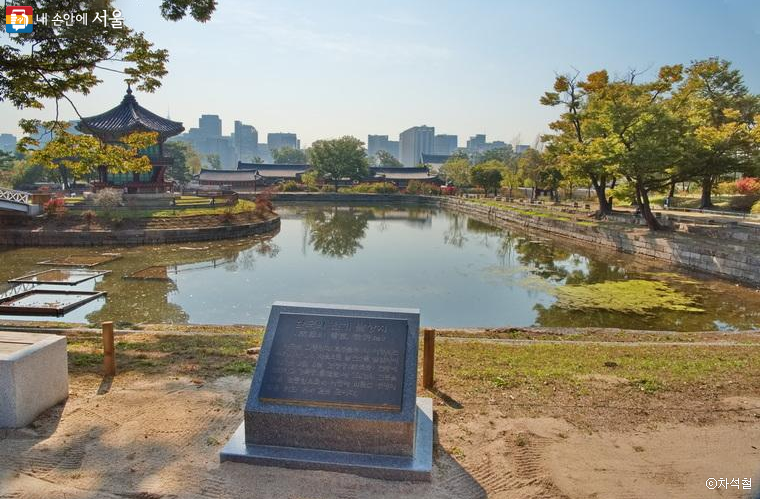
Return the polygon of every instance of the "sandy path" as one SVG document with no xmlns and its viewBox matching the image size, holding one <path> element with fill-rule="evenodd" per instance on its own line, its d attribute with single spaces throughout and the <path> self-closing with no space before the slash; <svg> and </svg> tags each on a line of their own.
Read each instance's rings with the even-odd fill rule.
<svg viewBox="0 0 760 499">
<path fill-rule="evenodd" d="M 28 429 L 0 432 L 0 498 L 224 498 L 231 497 L 278 498 L 535 498 L 600 498 L 622 499 L 747 497 L 747 491 L 709 491 L 704 484 L 709 476 L 752 477 L 756 491 L 760 477 L 760 419 L 745 411 L 746 418 L 704 427 L 668 424 L 622 432 L 595 432 L 591 434 L 557 418 L 511 418 L 488 412 L 450 420 L 439 427 L 433 481 L 429 484 L 395 483 L 324 472 L 287 470 L 218 462 L 218 451 L 240 422 L 249 379 L 233 376 L 206 383 L 185 379 L 129 374 L 117 377 L 112 386 L 102 386 L 100 378 L 89 375 L 72 376 L 71 396 L 66 404 L 51 411 Z M 736 398 L 724 403 L 760 408 L 760 400 Z"/>
</svg>

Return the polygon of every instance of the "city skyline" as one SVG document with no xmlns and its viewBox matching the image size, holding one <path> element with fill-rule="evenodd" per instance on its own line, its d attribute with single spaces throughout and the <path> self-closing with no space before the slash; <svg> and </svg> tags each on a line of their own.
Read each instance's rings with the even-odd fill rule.
<svg viewBox="0 0 760 499">
<path fill-rule="evenodd" d="M 551 87 L 555 74 L 577 70 L 582 74 L 605 67 L 613 74 L 623 74 L 632 68 L 647 71 L 642 78 L 654 76 L 659 66 L 718 56 L 731 60 L 745 75 L 747 87 L 757 94 L 760 90 L 760 70 L 754 53 L 760 39 L 760 5 L 747 0 L 715 1 L 637 2 L 635 8 L 621 2 L 591 1 L 569 11 L 559 2 L 548 1 L 537 7 L 520 2 L 483 2 L 432 4 L 418 1 L 385 3 L 381 6 L 352 8 L 348 2 L 337 1 L 324 6 L 292 0 L 274 4 L 236 0 L 221 2 L 213 19 L 204 25 L 188 19 L 174 24 L 160 18 L 158 0 L 118 3 L 128 24 L 170 54 L 169 73 L 156 93 L 134 92 L 143 105 L 191 126 L 200 114 L 215 113 L 223 119 L 225 136 L 232 133 L 235 120 L 256 125 L 260 134 L 296 130 L 304 148 L 317 139 L 349 135 L 365 140 L 369 134 L 392 134 L 426 122 L 462 139 L 483 133 L 508 143 L 518 134 L 526 144 L 545 131 L 559 111 L 539 105 L 539 96 Z M 123 77 L 111 71 L 96 72 L 103 81 L 89 96 L 70 94 L 82 115 L 94 115 L 113 107 L 124 93 Z M 17 123 L 20 118 L 52 119 L 55 107 L 47 101 L 45 111 L 17 110 L 5 101 L 0 104 L 0 132 L 20 135 Z M 77 119 L 76 114 L 62 101 L 61 119 Z M 309 86 L 290 74 L 309 74 Z M 215 61 L 205 66 L 197 61 Z"/>
</svg>

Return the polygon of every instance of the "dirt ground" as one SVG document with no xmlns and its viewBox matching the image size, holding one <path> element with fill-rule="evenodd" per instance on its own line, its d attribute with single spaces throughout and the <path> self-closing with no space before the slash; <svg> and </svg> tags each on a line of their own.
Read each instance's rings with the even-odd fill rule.
<svg viewBox="0 0 760 499">
<path fill-rule="evenodd" d="M 72 373 L 69 399 L 24 429 L 0 432 L 0 498 L 234 498 L 482 498 L 564 498 L 627 499 L 748 497 L 760 489 L 760 397 L 731 396 L 716 400 L 710 409 L 710 416 L 699 422 L 679 417 L 678 406 L 664 419 L 622 417 L 620 428 L 608 421 L 595 425 L 592 418 L 558 417 L 553 410 L 540 411 L 551 416 L 520 416 L 505 408 L 511 399 L 461 404 L 442 392 L 435 398 L 437 423 L 434 470 L 432 483 L 396 483 L 325 472 L 290 470 L 218 462 L 218 452 L 240 422 L 251 376 L 243 375 L 207 379 L 128 372 L 110 382 L 93 373 Z M 753 490 L 708 490 L 704 482 L 709 478 L 752 478 Z M 609 387 L 616 383 L 615 378 L 593 380 Z"/>
</svg>

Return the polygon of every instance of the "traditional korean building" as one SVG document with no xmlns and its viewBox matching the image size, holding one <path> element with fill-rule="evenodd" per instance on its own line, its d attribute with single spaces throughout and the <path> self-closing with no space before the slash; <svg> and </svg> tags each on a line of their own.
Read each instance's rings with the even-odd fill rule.
<svg viewBox="0 0 760 499">
<path fill-rule="evenodd" d="M 441 185 L 441 181 L 437 175 L 433 174 L 425 167 L 370 167 L 370 177 L 368 181 L 383 182 L 381 181 L 390 182 L 401 188 L 406 188 L 409 182 L 413 180 Z"/>
<path fill-rule="evenodd" d="M 198 184 L 202 186 L 216 186 L 238 191 L 246 191 L 255 190 L 257 186 L 257 182 L 261 186 L 261 178 L 256 171 L 250 170 L 226 170 L 202 169 L 198 177 Z"/>
<path fill-rule="evenodd" d="M 238 162 L 238 171 L 254 171 L 261 177 L 261 185 L 271 185 L 287 181 L 292 181 L 301 182 L 301 175 L 311 168 L 309 164 L 263 164 Z"/>
<path fill-rule="evenodd" d="M 132 90 L 128 86 L 126 94 L 119 105 L 99 115 L 83 118 L 77 126 L 77 130 L 96 137 L 106 144 L 118 144 L 121 138 L 133 132 L 158 132 L 158 143 L 141 152 L 149 157 L 152 165 L 152 171 L 144 173 L 110 173 L 105 166 L 99 168 L 97 181 L 92 183 L 95 189 L 109 186 L 126 188 L 128 193 L 164 193 L 170 185 L 165 179 L 165 171 L 172 163 L 172 159 L 163 155 L 163 144 L 167 139 L 185 131 L 182 123 L 163 118 L 140 106 L 132 94 Z"/>
</svg>

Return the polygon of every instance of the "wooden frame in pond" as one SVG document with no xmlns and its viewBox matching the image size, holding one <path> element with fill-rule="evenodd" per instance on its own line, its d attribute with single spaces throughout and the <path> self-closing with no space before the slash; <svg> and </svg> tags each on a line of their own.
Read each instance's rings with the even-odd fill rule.
<svg viewBox="0 0 760 499">
<path fill-rule="evenodd" d="M 34 284 L 65 285 L 72 286 L 107 274 L 111 272 L 110 270 L 97 271 L 78 269 L 50 269 L 29 274 L 7 280 L 10 283 L 23 283 Z M 52 278 L 57 273 L 64 273 L 69 274 L 70 278 L 63 280 L 57 280 Z"/>
<path fill-rule="evenodd" d="M 101 253 L 103 254 L 91 255 L 70 255 L 66 257 L 42 261 L 37 263 L 40 265 L 45 265 L 69 267 L 85 267 L 89 268 L 119 259 L 122 255 L 119 253 Z"/>
<path fill-rule="evenodd" d="M 173 280 L 168 275 L 168 267 L 163 265 L 155 265 L 140 269 L 129 274 L 123 276 L 124 279 L 131 280 L 165 281 L 169 281 Z"/>
<path fill-rule="evenodd" d="M 21 315 L 44 316 L 61 316 L 89 302 L 106 295 L 106 292 L 75 291 L 32 289 L 0 299 L 0 315 Z M 50 304 L 46 304 L 42 306 L 15 306 L 11 304 L 21 299 L 41 295 L 64 296 L 80 296 L 83 297 L 72 302 L 56 305 Z"/>
</svg>

